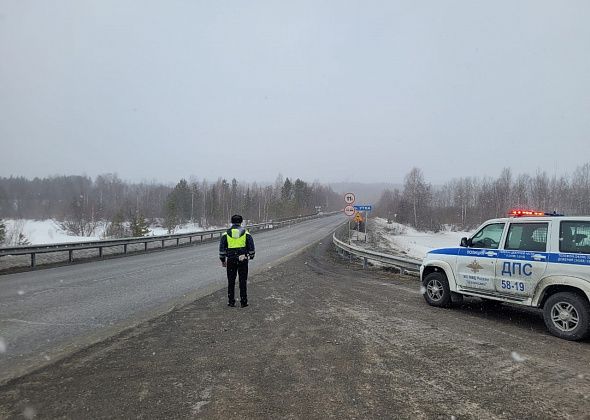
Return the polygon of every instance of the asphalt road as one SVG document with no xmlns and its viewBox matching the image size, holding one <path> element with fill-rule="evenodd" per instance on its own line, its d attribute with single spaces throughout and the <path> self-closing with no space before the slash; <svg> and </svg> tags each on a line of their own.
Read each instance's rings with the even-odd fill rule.
<svg viewBox="0 0 590 420">
<path fill-rule="evenodd" d="M 55 359 L 147 319 L 226 286 L 225 272 L 218 259 L 218 242 L 190 247 L 35 271 L 0 276 L 0 382 L 42 365 L 50 363 Z M 298 224 L 285 228 L 255 234 L 256 258 L 249 264 L 252 273 L 271 266 L 278 260 L 325 236 L 343 221 L 343 216 L 337 215 Z"/>
<path fill-rule="evenodd" d="M 471 419 L 590 419 L 590 342 L 568 342 L 547 334 L 538 311 L 507 305 L 492 309 L 471 298 L 455 310 L 429 307 L 421 296 L 417 279 L 376 270 L 364 270 L 338 258 L 327 237 L 320 244 L 252 277 L 249 308 L 227 308 L 225 291 L 220 290 L 78 352 L 54 364 L 0 386 L 0 418 L 18 418 L 24 414 L 41 418 L 200 418 L 313 419 L 338 418 Z"/>
</svg>

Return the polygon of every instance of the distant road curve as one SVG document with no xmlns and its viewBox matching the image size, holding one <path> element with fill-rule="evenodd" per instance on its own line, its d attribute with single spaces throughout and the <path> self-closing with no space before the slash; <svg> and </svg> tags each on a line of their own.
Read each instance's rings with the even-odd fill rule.
<svg viewBox="0 0 590 420">
<path fill-rule="evenodd" d="M 218 259 L 218 245 L 216 241 L 196 247 L 181 248 L 159 253 L 140 254 L 118 259 L 101 260 L 85 264 L 59 267 L 37 271 L 4 275 L 1 279 L 0 298 L 0 337 L 7 349 L 0 355 L 0 382 L 23 373 L 86 345 L 103 339 L 137 323 L 225 286 L 225 274 Z M 256 257 L 251 263 L 250 268 L 252 273 L 266 269 L 281 259 L 326 236 L 345 220 L 343 215 L 335 215 L 293 225 L 293 227 L 255 233 Z"/>
</svg>

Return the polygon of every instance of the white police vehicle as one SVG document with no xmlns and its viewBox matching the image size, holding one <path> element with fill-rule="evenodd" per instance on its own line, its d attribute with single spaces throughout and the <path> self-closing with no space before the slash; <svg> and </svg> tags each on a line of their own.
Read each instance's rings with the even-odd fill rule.
<svg viewBox="0 0 590 420">
<path fill-rule="evenodd" d="M 494 303 L 506 302 L 527 306 L 542 308 L 546 326 L 553 335 L 569 340 L 582 340 L 590 334 L 590 217 L 569 217 L 524 210 L 513 210 L 508 217 L 486 221 L 470 238 L 462 238 L 460 247 L 435 249 L 428 253 L 420 269 L 425 299 L 431 306 L 448 307 L 461 302 L 464 296 L 475 296 Z"/>
</svg>

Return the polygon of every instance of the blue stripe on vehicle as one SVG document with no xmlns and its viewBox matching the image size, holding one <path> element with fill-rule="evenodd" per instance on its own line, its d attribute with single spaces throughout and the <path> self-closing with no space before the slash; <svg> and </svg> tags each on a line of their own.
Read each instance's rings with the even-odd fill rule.
<svg viewBox="0 0 590 420">
<path fill-rule="evenodd" d="M 474 257 L 492 259 L 496 259 L 541 262 L 538 257 L 545 257 L 546 263 L 579 265 L 590 266 L 590 254 L 555 253 L 527 251 L 498 250 L 466 248 L 460 248 L 442 248 L 429 251 L 428 254 Z"/>
<path fill-rule="evenodd" d="M 429 254 L 433 254 L 452 255 L 458 255 L 458 251 L 462 249 L 463 248 L 442 248 L 438 249 L 434 249 L 428 252 Z"/>
</svg>

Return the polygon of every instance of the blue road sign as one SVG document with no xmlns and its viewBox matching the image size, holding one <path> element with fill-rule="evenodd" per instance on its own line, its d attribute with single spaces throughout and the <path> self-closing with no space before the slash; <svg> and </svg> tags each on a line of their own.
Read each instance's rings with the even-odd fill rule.
<svg viewBox="0 0 590 420">
<path fill-rule="evenodd" d="M 360 211 L 372 211 L 372 205 L 356 205 L 354 206 L 355 210 Z"/>
</svg>

